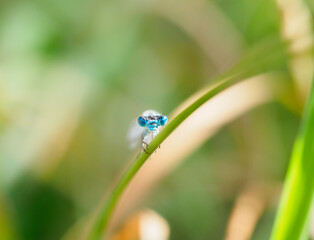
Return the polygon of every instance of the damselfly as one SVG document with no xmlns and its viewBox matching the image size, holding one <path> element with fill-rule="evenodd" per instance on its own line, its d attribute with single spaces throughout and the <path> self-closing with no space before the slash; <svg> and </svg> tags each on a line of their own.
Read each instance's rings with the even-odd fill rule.
<svg viewBox="0 0 314 240">
<path fill-rule="evenodd" d="M 141 146 L 143 150 L 143 151 L 147 153 L 149 143 L 151 142 L 154 137 L 156 137 L 160 130 L 162 126 L 163 126 L 167 123 L 168 119 L 165 115 L 161 114 L 156 111 L 152 110 L 148 110 L 142 113 L 142 115 L 138 117 L 137 121 L 133 122 L 128 135 L 128 138 L 130 145 L 131 148 L 135 148 L 138 144 L 140 138 L 141 140 Z"/>
</svg>

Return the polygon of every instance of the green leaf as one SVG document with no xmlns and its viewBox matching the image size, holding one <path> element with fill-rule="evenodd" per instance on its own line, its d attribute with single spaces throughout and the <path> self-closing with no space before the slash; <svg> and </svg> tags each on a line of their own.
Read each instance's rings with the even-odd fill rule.
<svg viewBox="0 0 314 240">
<path fill-rule="evenodd" d="M 296 139 L 283 191 L 272 235 L 272 240 L 282 240 L 291 239 L 295 240 L 300 239 L 308 239 L 308 227 L 308 221 L 313 196 L 314 184 L 314 87 L 312 86 L 311 92 L 304 113 L 299 133 Z"/>
</svg>

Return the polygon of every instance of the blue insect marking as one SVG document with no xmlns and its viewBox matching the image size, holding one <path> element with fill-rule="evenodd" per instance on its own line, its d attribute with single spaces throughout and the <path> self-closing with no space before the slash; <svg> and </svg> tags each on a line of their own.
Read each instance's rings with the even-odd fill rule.
<svg viewBox="0 0 314 240">
<path fill-rule="evenodd" d="M 146 150 L 148 149 L 148 145 L 152 140 L 159 132 L 160 128 L 166 124 L 168 120 L 167 116 L 161 114 L 155 111 L 151 110 L 147 110 L 139 117 L 138 118 L 138 125 L 144 128 L 145 128 L 145 130 L 142 135 L 142 147 L 143 151 L 147 153 Z"/>
</svg>

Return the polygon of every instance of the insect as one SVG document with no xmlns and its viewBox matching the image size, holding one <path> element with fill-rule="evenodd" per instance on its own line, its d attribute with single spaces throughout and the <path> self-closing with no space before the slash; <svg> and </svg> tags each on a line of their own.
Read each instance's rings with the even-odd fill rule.
<svg viewBox="0 0 314 240">
<path fill-rule="evenodd" d="M 160 130 L 160 128 L 166 124 L 168 120 L 167 116 L 161 114 L 156 111 L 152 110 L 148 110 L 142 113 L 142 115 L 138 117 L 137 121 L 133 123 L 128 135 L 129 143 L 130 141 L 130 146 L 131 148 L 135 148 L 137 144 L 137 138 L 138 140 L 141 136 L 141 146 L 143 150 L 143 151 L 147 153 L 148 148 L 148 144 L 151 142 L 154 137 L 156 137 Z"/>
</svg>

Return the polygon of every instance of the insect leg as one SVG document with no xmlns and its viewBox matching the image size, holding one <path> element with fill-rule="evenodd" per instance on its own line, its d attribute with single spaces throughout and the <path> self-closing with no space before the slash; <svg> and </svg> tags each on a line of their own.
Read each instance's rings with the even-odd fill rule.
<svg viewBox="0 0 314 240">
<path fill-rule="evenodd" d="M 148 154 L 147 149 L 148 151 L 149 146 L 148 148 L 148 144 L 147 140 L 149 139 L 147 139 L 150 133 L 150 131 L 146 130 L 145 130 L 142 135 L 142 143 L 141 147 L 146 154 Z"/>
</svg>

